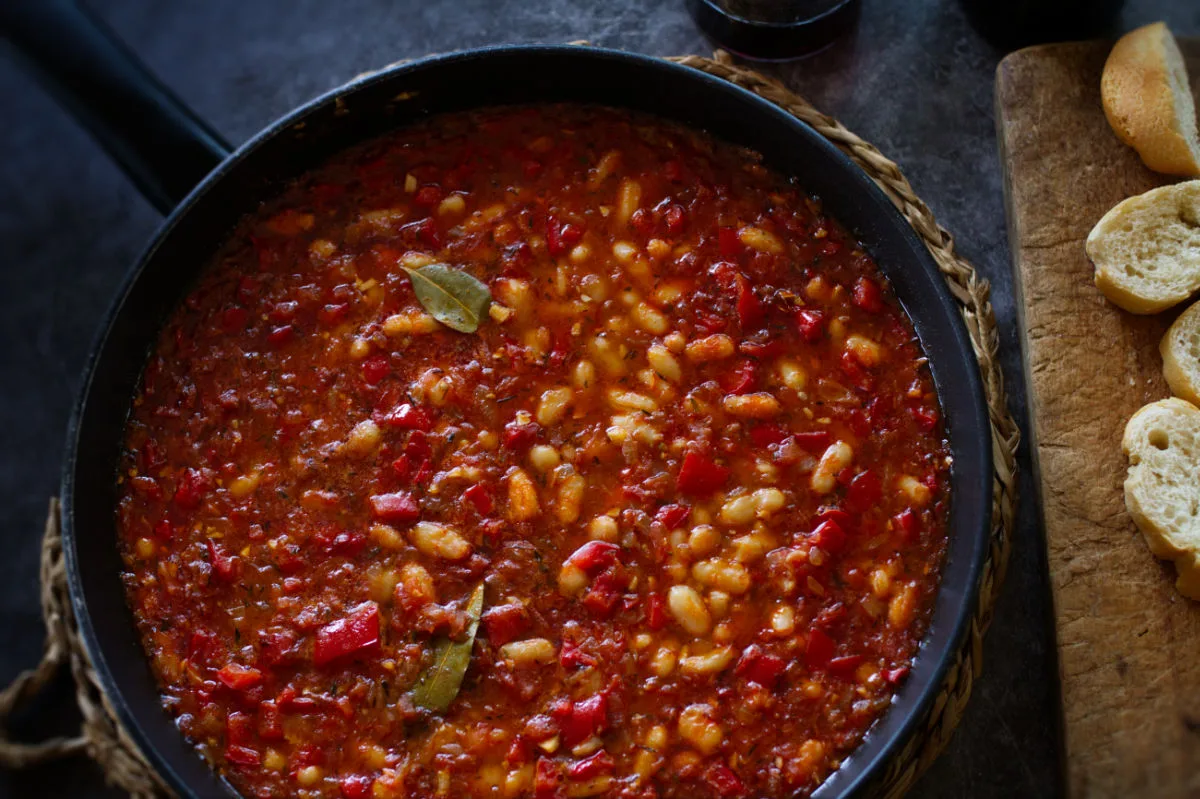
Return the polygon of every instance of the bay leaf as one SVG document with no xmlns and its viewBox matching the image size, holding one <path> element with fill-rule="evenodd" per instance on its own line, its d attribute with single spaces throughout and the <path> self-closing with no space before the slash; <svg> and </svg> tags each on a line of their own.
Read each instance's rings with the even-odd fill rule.
<svg viewBox="0 0 1200 799">
<path fill-rule="evenodd" d="M 484 583 L 479 583 L 468 601 L 466 609 L 469 621 L 464 638 L 457 641 L 442 637 L 435 642 L 433 661 L 420 677 L 414 689 L 413 698 L 416 705 L 440 712 L 446 711 L 458 694 L 469 664 L 484 602 Z"/>
<path fill-rule="evenodd" d="M 459 332 L 471 333 L 477 330 L 491 303 L 491 294 L 486 285 L 465 271 L 454 269 L 444 264 L 434 263 L 415 269 L 403 267 L 408 274 L 418 300 L 427 312 L 440 322 Z"/>
</svg>

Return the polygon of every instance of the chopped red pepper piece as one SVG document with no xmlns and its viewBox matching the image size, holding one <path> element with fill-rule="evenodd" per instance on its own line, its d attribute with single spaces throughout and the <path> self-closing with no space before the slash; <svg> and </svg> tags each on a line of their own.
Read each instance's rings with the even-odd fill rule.
<svg viewBox="0 0 1200 799">
<path fill-rule="evenodd" d="M 515 640 L 527 630 L 529 625 L 528 618 L 524 607 L 517 602 L 493 607 L 486 611 L 481 618 L 481 622 L 484 628 L 486 636 L 493 646 L 498 647 Z"/>
<path fill-rule="evenodd" d="M 836 521 L 828 520 L 819 524 L 809 538 L 810 543 L 829 554 L 838 554 L 844 549 L 847 538 L 843 529 Z"/>
<path fill-rule="evenodd" d="M 374 386 L 383 380 L 391 371 L 391 367 L 387 357 L 382 355 L 375 355 L 369 357 L 364 360 L 361 367 L 364 381 L 369 385 Z"/>
<path fill-rule="evenodd" d="M 880 499 L 882 492 L 880 482 L 874 471 L 869 469 L 855 476 L 850 482 L 846 495 L 846 504 L 854 511 L 863 512 L 874 506 Z"/>
<path fill-rule="evenodd" d="M 614 543 L 598 540 L 592 540 L 579 547 L 566 559 L 565 563 L 575 566 L 589 574 L 611 565 L 616 562 L 620 547 Z"/>
<path fill-rule="evenodd" d="M 855 671 L 864 660 L 863 655 L 850 655 L 834 658 L 829 661 L 827 667 L 830 672 L 838 674 L 849 674 Z"/>
<path fill-rule="evenodd" d="M 420 514 L 420 510 L 416 500 L 410 492 L 401 491 L 393 493 L 369 496 L 368 500 L 374 518 L 381 521 L 390 523 L 403 524 L 416 521 Z"/>
<path fill-rule="evenodd" d="M 794 317 L 801 339 L 807 343 L 816 343 L 824 336 L 824 315 L 822 311 L 811 309 L 801 309 L 796 312 Z"/>
<path fill-rule="evenodd" d="M 581 241 L 583 232 L 581 228 L 571 223 L 564 224 L 552 216 L 547 222 L 547 234 L 546 238 L 547 250 L 553 257 L 567 254 L 573 247 Z"/>
<path fill-rule="evenodd" d="M 405 402 L 383 417 L 383 423 L 391 428 L 428 431 L 433 427 L 433 419 L 427 410 Z"/>
<path fill-rule="evenodd" d="M 757 368 L 755 362 L 748 360 L 744 360 L 721 375 L 719 382 L 724 392 L 728 394 L 741 395 L 753 391 L 757 382 Z"/>
<path fill-rule="evenodd" d="M 721 799 L 735 799 L 746 795 L 746 787 L 740 778 L 724 763 L 718 762 L 712 764 L 704 773 L 704 779 L 713 789 Z"/>
<path fill-rule="evenodd" d="M 688 506 L 677 504 L 669 504 L 661 507 L 655 515 L 655 520 L 661 523 L 668 532 L 673 530 L 682 525 L 689 515 L 691 510 Z"/>
<path fill-rule="evenodd" d="M 284 325 L 273 328 L 267 335 L 267 339 L 270 344 L 276 347 L 280 347 L 292 341 L 295 337 L 295 329 L 293 325 Z"/>
<path fill-rule="evenodd" d="M 736 229 L 731 227 L 722 227 L 718 229 L 718 247 L 721 257 L 726 258 L 730 258 L 735 257 L 743 251 L 743 246 Z"/>
<path fill-rule="evenodd" d="M 575 641 L 566 638 L 563 642 L 560 652 L 559 660 L 563 668 L 573 668 L 577 666 L 594 666 L 599 663 L 595 658 L 581 649 Z"/>
<path fill-rule="evenodd" d="M 262 682 L 262 673 L 257 669 L 236 664 L 231 662 L 218 671 L 217 678 L 230 689 L 240 691 L 250 689 Z"/>
<path fill-rule="evenodd" d="M 669 622 L 669 619 L 664 598 L 659 593 L 652 593 L 648 596 L 647 603 L 647 623 L 651 630 L 657 631 L 665 628 Z"/>
<path fill-rule="evenodd" d="M 532 422 L 521 424 L 514 421 L 505 425 L 502 441 L 503 447 L 517 452 L 521 452 L 531 447 L 534 443 L 541 428 L 537 423 Z"/>
<path fill-rule="evenodd" d="M 282 717 L 278 704 L 273 700 L 267 700 L 260 703 L 258 707 L 258 735 L 265 740 L 279 740 L 283 738 Z"/>
<path fill-rule="evenodd" d="M 465 490 L 462 494 L 462 498 L 472 504 L 480 515 L 488 515 L 494 508 L 494 500 L 491 492 L 487 487 L 482 484 L 475 484 Z"/>
<path fill-rule="evenodd" d="M 789 435 L 788 431 L 780 425 L 773 423 L 759 423 L 750 429 L 749 434 L 752 443 L 758 448 L 762 448 L 783 442 Z"/>
<path fill-rule="evenodd" d="M 233 580 L 236 576 L 237 571 L 235 558 L 226 553 L 223 547 L 211 538 L 206 540 L 210 562 L 212 566 L 214 575 L 219 579 L 226 582 Z"/>
<path fill-rule="evenodd" d="M 901 666 L 893 669 L 886 670 L 883 674 L 884 678 L 889 684 L 896 685 L 903 681 L 910 671 L 909 667 L 905 666 Z"/>
<path fill-rule="evenodd" d="M 374 601 L 364 603 L 351 611 L 349 615 L 319 629 L 316 634 L 313 656 L 314 663 L 320 667 L 346 656 L 365 653 L 379 649 L 379 619 L 378 606 Z"/>
<path fill-rule="evenodd" d="M 534 784 L 534 799 L 562 799 L 565 795 L 563 789 L 564 775 L 559 763 L 545 757 L 540 757 L 536 764 Z"/>
<path fill-rule="evenodd" d="M 753 331 L 760 328 L 765 317 L 764 309 L 760 300 L 753 290 L 753 285 L 744 277 L 738 274 L 737 289 L 737 298 L 736 307 L 741 328 L 745 332 Z"/>
<path fill-rule="evenodd" d="M 743 651 L 735 668 L 735 673 L 766 688 L 773 688 L 785 669 L 787 664 L 781 657 L 765 653 L 758 645 L 750 645 Z"/>
<path fill-rule="evenodd" d="M 684 456 L 677 480 L 677 489 L 686 494 L 697 496 L 710 495 L 723 486 L 730 476 L 730 469 L 716 463 L 706 455 L 694 450 L 689 450 Z"/>
<path fill-rule="evenodd" d="M 363 775 L 350 775 L 345 777 L 340 781 L 339 786 L 340 792 L 343 799 L 369 799 L 372 793 L 373 778 Z"/>
<path fill-rule="evenodd" d="M 807 451 L 812 452 L 824 451 L 832 442 L 832 434 L 826 430 L 817 430 L 797 433 L 793 434 L 796 444 Z"/>
<path fill-rule="evenodd" d="M 184 470 L 180 477 L 173 499 L 176 505 L 184 509 L 189 510 L 197 508 L 206 494 L 211 488 L 211 481 L 205 473 L 192 467 Z"/>
<path fill-rule="evenodd" d="M 852 291 L 852 303 L 857 307 L 870 313 L 879 313 L 883 308 L 883 302 L 882 293 L 877 283 L 870 278 L 864 276 L 857 279 Z"/>
<path fill-rule="evenodd" d="M 916 540 L 919 530 L 919 521 L 915 512 L 911 509 L 906 509 L 900 513 L 895 515 L 892 519 L 894 527 L 904 541 L 911 542 Z"/>
<path fill-rule="evenodd" d="M 595 735 L 601 735 L 608 727 L 608 714 L 607 693 L 601 692 L 581 701 L 573 702 L 566 700 L 561 700 L 551 707 L 550 714 L 558 721 L 563 741 L 568 747 L 572 747 Z"/>
<path fill-rule="evenodd" d="M 225 758 L 230 762 L 236 765 L 249 767 L 252 766 L 258 766 L 261 762 L 261 756 L 259 752 L 246 746 L 232 745 L 228 745 L 225 751 Z"/>
<path fill-rule="evenodd" d="M 818 628 L 812 628 L 809 633 L 805 653 L 806 659 L 810 667 L 822 667 L 828 664 L 833 657 L 835 650 L 835 642 L 824 632 Z"/>
<path fill-rule="evenodd" d="M 573 780 L 587 780 L 600 775 L 612 773 L 615 766 L 613 759 L 606 750 L 600 750 L 588 758 L 571 764 L 568 769 L 569 777 Z"/>
</svg>

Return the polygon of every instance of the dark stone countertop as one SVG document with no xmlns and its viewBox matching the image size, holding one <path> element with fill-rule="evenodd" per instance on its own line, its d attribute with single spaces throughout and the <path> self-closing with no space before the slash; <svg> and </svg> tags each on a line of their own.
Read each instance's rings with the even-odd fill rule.
<svg viewBox="0 0 1200 799">
<path fill-rule="evenodd" d="M 0 133 L 0 295 L 0 366 L 0 529 L 5 550 L 0 573 L 0 684 L 36 662 L 43 645 L 37 582 L 39 536 L 47 499 L 56 489 L 66 422 L 88 348 L 119 282 L 160 219 L 84 132 L 8 58 L 0 58 L 0 92 L 7 121 Z M 654 54 L 708 53 L 711 49 L 677 0 L 666 2 L 559 0 L 466 0 L 452 4 L 378 0 L 170 3 L 147 0 L 95 0 L 92 5 L 169 85 L 230 140 L 237 143 L 292 107 L 362 72 L 402 58 L 492 43 L 576 40 Z M 992 111 L 992 74 L 1001 55 L 971 30 L 954 0 L 865 0 L 862 18 L 854 34 L 806 61 L 769 69 L 898 162 L 967 256 L 991 282 L 1001 328 L 1004 365 L 1014 410 L 1025 425 L 1024 394 Z M 914 794 L 924 797 L 1059 796 L 1061 768 L 1056 669 L 1044 552 L 1024 450 L 1022 504 L 1007 583 L 985 644 L 984 673 L 948 750 L 919 783 Z M 96 767 L 78 759 L 20 774 L 0 773 L 0 797 L 108 796 Z M 26 739 L 69 730 L 74 723 L 69 682 L 65 678 L 17 719 L 13 733 Z M 1185 0 L 1128 0 L 1122 29 L 1164 18 L 1179 34 L 1200 35 L 1200 7 Z"/>
</svg>

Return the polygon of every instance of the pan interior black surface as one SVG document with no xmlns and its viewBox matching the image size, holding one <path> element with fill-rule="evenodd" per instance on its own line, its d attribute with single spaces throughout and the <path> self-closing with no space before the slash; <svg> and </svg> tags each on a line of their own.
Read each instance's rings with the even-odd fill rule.
<svg viewBox="0 0 1200 799">
<path fill-rule="evenodd" d="M 101 679 L 126 726 L 175 790 L 183 796 L 229 796 L 234 792 L 202 762 L 165 713 L 124 597 L 113 517 L 116 468 L 129 402 L 162 322 L 236 222 L 288 181 L 348 146 L 432 114 L 504 104 L 566 101 L 601 104 L 646 112 L 699 128 L 727 141 L 759 151 L 774 170 L 796 177 L 873 255 L 910 316 L 927 355 L 944 412 L 953 459 L 950 541 L 930 630 L 892 710 L 881 719 L 855 754 L 816 793 L 822 797 L 860 792 L 879 779 L 884 762 L 921 722 L 962 639 L 977 599 L 978 579 L 987 545 L 991 500 L 990 434 L 977 365 L 956 308 L 933 261 L 904 219 L 861 171 L 814 131 L 760 98 L 715 78 L 656 59 L 613 51 L 567 46 L 493 48 L 424 60 L 361 79 L 315 101 L 256 136 L 213 173 L 172 213 L 126 282 L 94 350 L 70 432 L 63 481 L 65 546 L 75 611 Z"/>
</svg>

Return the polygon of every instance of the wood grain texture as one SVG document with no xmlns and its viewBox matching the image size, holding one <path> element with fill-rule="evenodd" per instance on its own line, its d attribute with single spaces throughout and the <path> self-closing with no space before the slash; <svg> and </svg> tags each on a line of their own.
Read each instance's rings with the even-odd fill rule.
<svg viewBox="0 0 1200 799">
<path fill-rule="evenodd" d="M 1121 144 L 1106 123 L 1099 96 L 1100 74 L 1110 45 L 1094 42 L 1033 47 L 1010 55 L 998 66 L 996 90 L 997 119 L 1018 300 L 1018 321 L 1024 338 L 1035 464 L 1038 468 L 1057 624 L 1069 776 L 1073 795 L 1093 797 L 1200 797 L 1200 605 L 1175 593 L 1173 567 L 1155 560 L 1125 510 L 1122 487 L 1127 465 L 1119 444 L 1126 420 L 1143 404 L 1169 395 L 1156 346 L 1175 314 L 1136 317 L 1107 302 L 1096 288 L 1083 243 L 1094 223 L 1115 203 L 1171 180 L 1148 171 L 1132 150 Z M 1200 40 L 1182 42 L 1194 85 L 1200 85 Z"/>
</svg>

